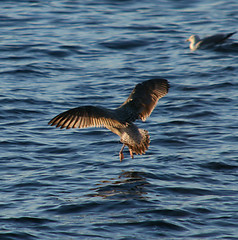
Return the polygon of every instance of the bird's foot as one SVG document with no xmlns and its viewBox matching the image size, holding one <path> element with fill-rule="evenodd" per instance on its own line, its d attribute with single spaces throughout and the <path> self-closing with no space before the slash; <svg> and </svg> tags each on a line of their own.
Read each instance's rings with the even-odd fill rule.
<svg viewBox="0 0 238 240">
<path fill-rule="evenodd" d="M 124 158 L 124 155 L 121 151 L 119 154 L 120 161 L 121 163 Z"/>
<path fill-rule="evenodd" d="M 132 159 L 134 158 L 133 151 L 130 149 L 129 148 L 130 155 Z"/>
<path fill-rule="evenodd" d="M 121 163 L 124 158 L 123 150 L 125 146 L 125 145 L 124 143 L 119 153 L 119 154 L 120 161 Z"/>
</svg>

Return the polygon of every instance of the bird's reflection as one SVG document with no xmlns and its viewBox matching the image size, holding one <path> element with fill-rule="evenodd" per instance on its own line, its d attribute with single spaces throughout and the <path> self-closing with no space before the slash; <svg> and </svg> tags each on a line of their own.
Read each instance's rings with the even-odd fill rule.
<svg viewBox="0 0 238 240">
<path fill-rule="evenodd" d="M 105 180 L 100 182 L 96 188 L 90 190 L 94 190 L 96 192 L 93 194 L 91 194 L 91 197 L 100 197 L 104 198 L 121 199 L 133 199 L 137 198 L 141 199 L 145 199 L 147 194 L 146 187 L 149 183 L 146 179 L 146 173 L 142 172 L 132 171 L 124 171 L 115 179 Z"/>
</svg>

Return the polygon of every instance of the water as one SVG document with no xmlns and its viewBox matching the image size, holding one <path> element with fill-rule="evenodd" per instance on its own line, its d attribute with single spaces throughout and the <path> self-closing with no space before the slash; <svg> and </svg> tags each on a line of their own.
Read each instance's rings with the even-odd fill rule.
<svg viewBox="0 0 238 240">
<path fill-rule="evenodd" d="M 0 128 L 1 132 L 0 147 L 1 160 L 0 177 L 1 196 L 0 201 L 0 239 L 44 239 L 238 239 L 238 185 L 237 111 L 238 107 L 237 79 L 238 67 L 238 34 L 224 45 L 208 50 L 191 52 L 185 39 L 195 33 L 204 36 L 222 31 L 231 32 L 238 30 L 237 1 L 171 1 L 83 1 L 5 1 L 0 1 L 1 52 L 0 61 L 1 90 L 0 95 Z M 171 86 L 169 94 L 160 100 L 155 110 L 145 123 L 137 122 L 138 126 L 150 131 L 151 144 L 146 154 L 131 159 L 126 149 L 124 162 L 120 163 L 118 155 L 121 145 L 118 137 L 105 129 L 60 130 L 47 126 L 47 122 L 57 114 L 70 108 L 90 104 L 113 108 L 121 104 L 128 96 L 135 84 L 153 77 L 162 77 L 168 79 Z"/>
</svg>

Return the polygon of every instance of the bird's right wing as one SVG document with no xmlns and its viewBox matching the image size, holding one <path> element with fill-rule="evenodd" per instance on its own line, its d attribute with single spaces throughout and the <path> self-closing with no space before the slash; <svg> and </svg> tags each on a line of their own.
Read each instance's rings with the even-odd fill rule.
<svg viewBox="0 0 238 240">
<path fill-rule="evenodd" d="M 201 45 L 212 45 L 221 43 L 230 37 L 237 32 L 231 32 L 233 33 L 225 34 L 218 34 L 207 37 L 203 39 L 202 38 Z"/>
<path fill-rule="evenodd" d="M 134 121 L 139 118 L 141 118 L 144 122 L 148 116 L 150 116 L 151 113 L 155 107 L 159 99 L 166 95 L 168 93 L 169 85 L 168 81 L 165 79 L 151 79 L 138 84 L 137 84 L 126 101 L 118 108 L 115 110 L 117 111 L 119 116 L 121 116 L 123 120 L 130 122 Z"/>
<path fill-rule="evenodd" d="M 105 109 L 105 108 L 93 106 L 81 106 L 83 107 L 74 108 L 64 112 L 58 115 L 51 120 L 50 120 L 48 124 L 52 126 L 60 127 L 61 129 L 66 128 L 66 129 L 73 128 L 77 128 L 98 127 L 112 127 L 110 126 L 117 127 L 126 127 L 126 122 L 125 124 L 117 120 L 114 113 L 110 110 Z"/>
</svg>

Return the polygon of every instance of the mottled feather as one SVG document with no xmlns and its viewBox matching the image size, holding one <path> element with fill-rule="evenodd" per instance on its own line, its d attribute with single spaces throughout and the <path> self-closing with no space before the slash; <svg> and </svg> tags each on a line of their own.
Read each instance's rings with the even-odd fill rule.
<svg viewBox="0 0 238 240">
<path fill-rule="evenodd" d="M 135 124 L 131 123 L 140 118 L 144 121 L 151 113 L 155 107 L 159 99 L 167 94 L 169 87 L 168 81 L 164 79 L 153 79 L 137 84 L 126 101 L 116 109 L 112 110 L 97 106 L 84 106 L 71 109 L 60 114 L 50 120 L 48 124 L 54 126 L 67 129 L 72 128 L 101 127 L 107 128 L 111 131 L 119 136 L 123 146 L 119 154 L 122 161 L 123 155 L 122 151 L 125 145 L 129 148 L 131 157 L 133 157 L 133 153 L 142 154 L 148 149 L 150 141 L 148 131 L 138 128 Z"/>
<path fill-rule="evenodd" d="M 159 99 L 166 95 L 168 93 L 169 85 L 167 80 L 165 79 L 152 79 L 147 81 L 137 84 L 126 101 L 117 109 L 119 115 L 124 115 L 125 120 L 131 122 L 132 122 L 139 118 L 143 121 L 145 121 L 147 117 L 149 117 L 156 105 Z"/>
<path fill-rule="evenodd" d="M 48 124 L 53 126 L 56 125 L 56 127 L 60 127 L 61 129 L 66 128 L 66 129 L 73 128 L 77 128 L 98 127 L 106 127 L 106 128 L 111 126 L 116 127 L 126 127 L 127 123 L 119 122 L 113 111 L 101 107 L 91 106 L 81 106 L 83 107 L 79 107 L 71 109 L 60 114 L 53 118 Z"/>
</svg>

